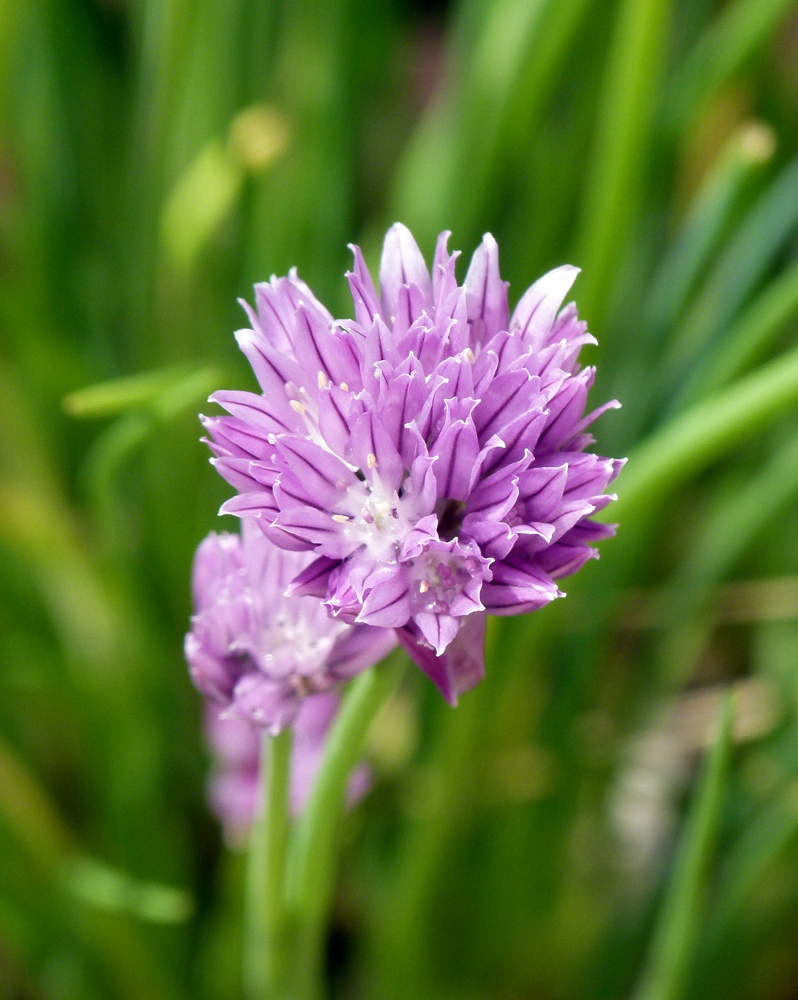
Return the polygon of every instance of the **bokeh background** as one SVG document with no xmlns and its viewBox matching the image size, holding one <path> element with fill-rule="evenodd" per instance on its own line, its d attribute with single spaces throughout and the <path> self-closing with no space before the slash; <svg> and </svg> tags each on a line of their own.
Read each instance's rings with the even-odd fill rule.
<svg viewBox="0 0 798 1000">
<path fill-rule="evenodd" d="M 593 405 L 617 395 L 624 407 L 599 421 L 598 451 L 631 458 L 618 484 L 620 532 L 568 587 L 569 599 L 491 631 L 488 679 L 453 712 L 416 670 L 381 715 L 368 743 L 375 788 L 347 818 L 329 951 L 329 980 L 335 997 L 395 1000 L 798 998 L 798 8 L 793 0 L 8 0 L 0 1 L 0 996 L 21 1000 L 237 1000 L 239 991 L 242 856 L 226 848 L 203 799 L 208 768 L 199 703 L 182 662 L 192 550 L 216 520 L 228 489 L 209 467 L 196 415 L 212 389 L 255 387 L 232 339 L 253 282 L 294 266 L 335 313 L 346 316 L 346 242 L 357 240 L 375 267 L 384 229 L 397 218 L 411 227 L 428 256 L 442 228 L 467 258 L 486 229 L 498 238 L 512 302 L 544 270 L 568 261 L 583 268 L 574 295 L 600 345 L 583 353 L 599 369 Z"/>
</svg>

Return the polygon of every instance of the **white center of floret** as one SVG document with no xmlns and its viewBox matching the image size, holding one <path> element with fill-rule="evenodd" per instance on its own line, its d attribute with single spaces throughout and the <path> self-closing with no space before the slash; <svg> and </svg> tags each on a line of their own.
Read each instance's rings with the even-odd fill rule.
<svg viewBox="0 0 798 1000">
<path fill-rule="evenodd" d="M 334 645 L 347 626 L 329 619 L 325 614 L 320 614 L 311 598 L 292 598 L 295 607 L 290 614 L 281 608 L 270 620 L 264 622 L 258 634 L 258 664 L 270 677 L 279 678 L 295 674 L 306 677 L 316 674 L 324 668 Z M 308 602 L 308 613 L 303 609 L 297 613 L 295 605 Z"/>
<path fill-rule="evenodd" d="M 342 535 L 360 547 L 364 547 L 373 559 L 382 563 L 395 561 L 400 543 L 412 526 L 406 510 L 407 503 L 395 491 L 387 492 L 378 481 L 373 489 L 364 484 L 349 489 L 344 506 L 348 514 L 334 515 L 334 519 L 340 524 Z"/>
</svg>

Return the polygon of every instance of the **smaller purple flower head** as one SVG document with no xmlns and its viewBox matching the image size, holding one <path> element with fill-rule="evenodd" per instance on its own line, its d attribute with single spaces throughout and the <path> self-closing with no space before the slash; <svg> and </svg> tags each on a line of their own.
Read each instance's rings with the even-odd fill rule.
<svg viewBox="0 0 798 1000">
<path fill-rule="evenodd" d="M 226 709 L 227 713 L 275 734 L 295 721 L 305 696 L 326 692 L 382 659 L 397 644 L 392 632 L 361 625 L 354 626 L 330 618 L 318 599 L 286 595 L 286 586 L 309 565 L 310 554 L 277 549 L 252 521 L 244 519 L 240 535 L 210 533 L 198 547 L 193 566 L 193 596 L 195 613 L 185 643 L 185 653 L 193 681 L 204 695 Z"/>
<path fill-rule="evenodd" d="M 208 799 L 211 810 L 222 823 L 225 840 L 232 848 L 244 845 L 260 804 L 261 788 L 259 771 L 260 751 L 260 729 L 237 717 L 233 716 L 209 700 L 206 704 L 206 731 L 214 762 L 208 786 Z M 289 794 L 291 812 L 295 817 L 304 810 L 323 756 L 327 732 L 339 707 L 339 698 L 333 691 L 304 698 L 294 722 Z M 365 795 L 372 780 L 368 767 L 363 763 L 349 776 L 348 799 L 350 806 Z"/>
<path fill-rule="evenodd" d="M 257 285 L 255 309 L 245 305 L 252 326 L 235 335 L 259 382 L 262 393 L 223 391 L 212 396 L 230 415 L 203 418 L 217 470 L 240 492 L 221 511 L 252 518 L 278 546 L 316 555 L 291 583 L 291 593 L 318 596 L 336 620 L 396 630 L 397 638 L 451 701 L 482 678 L 485 614 L 512 615 L 537 610 L 562 594 L 556 583 L 597 555 L 594 543 L 613 534 L 613 528 L 590 519 L 614 498 L 606 491 L 624 463 L 589 453 L 591 423 L 615 401 L 584 414 L 595 369 L 579 365 L 580 347 L 593 341 L 573 304 L 562 305 L 579 271 L 566 265 L 547 273 L 526 290 L 511 313 L 495 240 L 487 234 L 475 252 L 462 285 L 455 278 L 456 255 L 447 251 L 448 232 L 440 235 L 431 272 L 407 227 L 397 223 L 386 233 L 377 289 L 357 246 L 349 279 L 355 318 L 336 320 L 295 273 Z"/>
</svg>

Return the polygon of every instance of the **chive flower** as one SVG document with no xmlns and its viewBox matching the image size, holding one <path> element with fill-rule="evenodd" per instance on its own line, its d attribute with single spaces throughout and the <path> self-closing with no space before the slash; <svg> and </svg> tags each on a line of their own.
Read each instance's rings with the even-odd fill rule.
<svg viewBox="0 0 798 1000">
<path fill-rule="evenodd" d="M 458 285 L 447 232 L 439 236 L 431 275 L 409 229 L 397 223 L 386 234 L 377 290 L 357 246 L 348 279 L 354 303 L 354 320 L 335 320 L 295 272 L 255 286 L 255 309 L 242 302 L 252 324 L 235 335 L 257 378 L 262 392 L 221 391 L 210 397 L 230 415 L 203 418 L 217 470 L 239 491 L 220 511 L 254 519 L 266 536 L 283 549 L 313 553 L 313 558 L 290 582 L 289 593 L 320 598 L 334 621 L 390 629 L 451 702 L 482 678 L 485 614 L 512 615 L 537 610 L 562 594 L 556 583 L 597 555 L 594 543 L 613 534 L 614 528 L 590 520 L 614 498 L 605 492 L 623 463 L 584 451 L 593 441 L 587 428 L 613 401 L 584 416 L 595 369 L 577 363 L 581 346 L 593 342 L 573 304 L 560 308 L 579 270 L 570 266 L 555 268 L 529 287 L 510 315 L 506 283 L 500 279 L 497 242 L 487 234 L 474 254 L 463 285 Z"/>
<path fill-rule="evenodd" d="M 286 585 L 308 566 L 312 554 L 278 549 L 251 520 L 243 520 L 241 535 L 210 533 L 199 546 L 194 559 L 192 584 L 195 613 L 185 643 L 185 652 L 193 682 L 204 695 L 226 710 L 227 715 L 268 730 L 273 736 L 294 722 L 306 697 L 326 692 L 382 659 L 397 643 L 391 632 L 362 625 L 353 626 L 328 616 L 318 599 L 286 594 Z"/>
</svg>

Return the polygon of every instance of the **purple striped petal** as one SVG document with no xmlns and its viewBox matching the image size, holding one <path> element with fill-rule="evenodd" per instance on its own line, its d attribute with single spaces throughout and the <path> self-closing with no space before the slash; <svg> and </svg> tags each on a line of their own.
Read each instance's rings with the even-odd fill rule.
<svg viewBox="0 0 798 1000">
<path fill-rule="evenodd" d="M 397 313 L 399 290 L 403 285 L 416 285 L 428 302 L 432 302 L 432 287 L 430 277 L 422 255 L 410 231 L 400 223 L 395 223 L 388 231 L 385 238 L 380 267 L 380 288 L 382 305 L 384 314 L 392 319 Z"/>
<path fill-rule="evenodd" d="M 539 568 L 533 564 L 523 566 L 510 564 L 505 561 L 494 564 L 492 581 L 483 585 L 482 592 L 482 599 L 486 608 L 490 613 L 503 616 L 524 613 L 539 609 L 558 597 L 563 596 L 551 579 Z"/>
<path fill-rule="evenodd" d="M 471 419 L 467 421 L 459 420 L 448 422 L 430 449 L 430 456 L 438 459 L 434 469 L 437 486 L 437 495 L 439 499 L 463 501 L 468 499 L 471 477 L 480 450 L 476 430 Z"/>
<path fill-rule="evenodd" d="M 579 269 L 568 265 L 564 265 L 549 272 L 532 285 L 520 299 L 510 321 L 510 326 L 519 330 L 521 338 L 529 345 L 530 349 L 539 350 L 545 344 L 563 300 L 570 289 L 579 273 Z"/>
<path fill-rule="evenodd" d="M 238 457 L 247 457 L 257 460 L 266 460 L 274 454 L 274 446 L 261 431 L 242 421 L 231 417 L 212 417 L 200 416 L 201 421 L 206 430 L 212 435 L 213 442 L 203 439 L 217 455 L 225 454 Z"/>
<path fill-rule="evenodd" d="M 346 274 L 355 305 L 356 321 L 364 327 L 369 327 L 376 317 L 382 317 L 381 307 L 374 283 L 363 258 L 360 247 L 349 243 L 349 248 L 354 256 L 354 270 Z"/>
<path fill-rule="evenodd" d="M 468 319 L 472 327 L 472 336 L 475 345 L 489 341 L 500 331 L 509 329 L 509 313 L 507 297 L 508 284 L 500 279 L 498 246 L 494 238 L 489 234 L 485 234 L 482 242 L 474 253 L 465 279 Z"/>
<path fill-rule="evenodd" d="M 269 400 L 264 396 L 244 391 L 219 391 L 209 397 L 209 402 L 217 403 L 244 424 L 262 429 L 264 435 L 302 432 L 302 422 L 296 411 L 290 406 L 290 402 L 284 392 Z"/>
<path fill-rule="evenodd" d="M 530 396 L 534 397 L 540 380 L 530 377 L 525 370 L 507 371 L 495 378 L 474 411 L 474 421 L 481 438 L 485 439 L 495 433 L 501 433 L 501 429 L 522 413 L 529 409 Z"/>
<path fill-rule="evenodd" d="M 286 589 L 286 596 L 309 596 L 323 598 L 327 596 L 331 572 L 340 565 L 340 560 L 331 559 L 325 556 L 320 556 L 294 577 Z"/>
<path fill-rule="evenodd" d="M 383 566 L 375 570 L 368 579 L 369 589 L 364 599 L 362 608 L 356 619 L 358 623 L 384 628 L 395 628 L 403 626 L 410 618 L 410 600 L 409 585 L 406 572 L 403 567 Z"/>
<path fill-rule="evenodd" d="M 287 436 L 278 439 L 275 446 L 277 453 L 284 464 L 311 493 L 317 491 L 325 496 L 332 489 L 332 496 L 341 499 L 349 488 L 358 486 L 359 481 L 343 461 L 313 442 L 299 437 Z"/>
<path fill-rule="evenodd" d="M 277 400 L 286 396 L 285 387 L 287 382 L 293 382 L 298 385 L 302 384 L 303 370 L 290 356 L 281 353 L 269 345 L 267 341 L 252 330 L 244 329 L 236 332 L 236 339 L 240 348 L 247 358 L 251 365 L 265 396 L 270 399 Z"/>
<path fill-rule="evenodd" d="M 371 410 L 359 417 L 353 428 L 351 439 L 353 453 L 368 482 L 373 485 L 377 479 L 387 491 L 397 491 L 404 474 L 404 466 L 402 460 L 380 418 Z"/>
<path fill-rule="evenodd" d="M 457 635 L 441 656 L 437 656 L 414 624 L 395 631 L 399 642 L 417 664 L 433 681 L 450 704 L 456 705 L 459 695 L 471 690 L 485 676 L 484 645 L 486 626 L 486 617 L 484 613 L 475 613 L 464 620 Z"/>
</svg>

